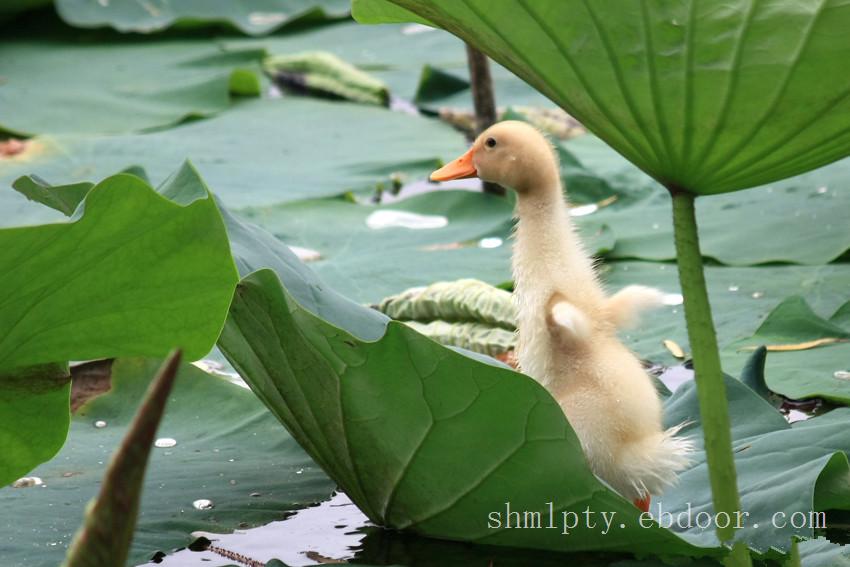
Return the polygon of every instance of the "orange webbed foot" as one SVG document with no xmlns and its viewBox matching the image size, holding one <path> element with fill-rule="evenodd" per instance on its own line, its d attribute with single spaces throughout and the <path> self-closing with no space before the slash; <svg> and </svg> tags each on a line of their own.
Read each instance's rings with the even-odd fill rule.
<svg viewBox="0 0 850 567">
<path fill-rule="evenodd" d="M 643 512 L 649 512 L 650 506 L 650 502 L 651 498 L 648 494 L 645 498 L 639 499 L 635 499 L 633 502 L 635 506 Z"/>
</svg>

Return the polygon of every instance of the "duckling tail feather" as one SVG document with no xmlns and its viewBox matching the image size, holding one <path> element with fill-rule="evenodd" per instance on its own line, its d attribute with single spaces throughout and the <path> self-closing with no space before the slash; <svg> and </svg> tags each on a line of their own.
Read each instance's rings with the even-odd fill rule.
<svg viewBox="0 0 850 567">
<path fill-rule="evenodd" d="M 651 494 L 660 494 L 667 488 L 676 484 L 679 472 L 686 469 L 691 463 L 691 456 L 694 450 L 693 439 L 677 435 L 689 422 L 685 422 L 660 433 L 650 436 L 640 442 L 630 445 L 628 451 L 622 455 L 622 463 L 634 491 L 640 499 L 646 498 Z"/>
<path fill-rule="evenodd" d="M 617 328 L 630 328 L 637 324 L 640 314 L 647 310 L 659 307 L 664 304 L 664 293 L 657 289 L 640 285 L 629 285 L 607 299 L 606 306 L 612 321 Z"/>
</svg>

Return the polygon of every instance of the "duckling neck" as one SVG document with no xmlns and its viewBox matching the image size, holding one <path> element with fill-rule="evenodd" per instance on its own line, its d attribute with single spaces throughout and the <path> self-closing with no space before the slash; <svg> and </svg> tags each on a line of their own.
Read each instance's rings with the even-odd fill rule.
<svg viewBox="0 0 850 567">
<path fill-rule="evenodd" d="M 567 204 L 563 196 L 559 179 L 546 188 L 519 193 L 516 212 L 518 219 L 512 260 L 515 284 L 518 336 L 517 356 L 521 370 L 549 389 L 561 383 L 563 365 L 551 343 L 552 339 L 546 319 L 546 313 L 551 299 L 556 292 L 572 304 L 588 313 L 595 313 L 604 300 L 604 294 L 596 279 L 592 261 L 587 254 L 572 224 Z"/>
<path fill-rule="evenodd" d="M 547 302 L 553 292 L 558 291 L 580 306 L 588 301 L 595 302 L 601 294 L 596 279 L 593 264 L 576 232 L 570 217 L 568 205 L 563 196 L 560 180 L 556 179 L 546 187 L 520 193 L 518 199 L 516 213 L 519 219 L 516 231 L 513 258 L 513 267 L 516 289 L 520 297 L 530 295 L 541 296 L 540 301 Z"/>
</svg>

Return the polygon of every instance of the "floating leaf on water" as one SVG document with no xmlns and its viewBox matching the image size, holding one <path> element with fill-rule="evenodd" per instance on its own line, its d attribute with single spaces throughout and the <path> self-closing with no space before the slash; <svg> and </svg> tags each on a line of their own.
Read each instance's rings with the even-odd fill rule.
<svg viewBox="0 0 850 567">
<path fill-rule="evenodd" d="M 11 486 L 14 488 L 24 488 L 43 485 L 43 480 L 39 477 L 33 476 L 28 477 L 23 477 L 15 481 Z"/>
<path fill-rule="evenodd" d="M 322 51 L 315 51 L 288 55 L 274 55 L 267 58 L 263 64 L 265 71 L 279 83 L 287 87 L 330 95 L 357 102 L 387 106 L 389 98 L 388 88 L 380 81 L 331 53 Z"/>
<path fill-rule="evenodd" d="M 479 323 L 499 327 L 514 332 L 516 323 L 516 309 L 510 293 L 475 279 L 462 279 L 449 282 L 437 282 L 425 287 L 416 287 L 385 299 L 379 304 L 378 309 L 387 315 L 397 320 L 427 322 L 434 321 Z"/>
<path fill-rule="evenodd" d="M 676 358 L 681 359 L 685 359 L 685 354 L 682 348 L 679 344 L 672 340 L 667 339 L 663 341 L 663 343 L 666 349 Z"/>
<path fill-rule="evenodd" d="M 211 509 L 215 506 L 212 501 L 207 499 L 198 499 L 193 502 L 193 508 L 200 510 L 207 510 Z"/>
</svg>

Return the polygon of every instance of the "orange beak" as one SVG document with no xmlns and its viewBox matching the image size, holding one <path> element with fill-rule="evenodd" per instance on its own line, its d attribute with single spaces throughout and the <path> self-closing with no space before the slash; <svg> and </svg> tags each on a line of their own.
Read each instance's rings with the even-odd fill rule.
<svg viewBox="0 0 850 567">
<path fill-rule="evenodd" d="M 474 149 L 470 148 L 465 154 L 432 173 L 429 178 L 433 181 L 445 181 L 464 178 L 477 177 L 477 171 L 473 163 Z"/>
</svg>

